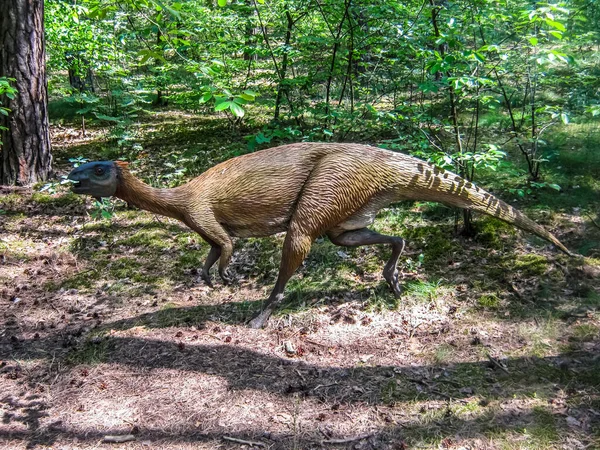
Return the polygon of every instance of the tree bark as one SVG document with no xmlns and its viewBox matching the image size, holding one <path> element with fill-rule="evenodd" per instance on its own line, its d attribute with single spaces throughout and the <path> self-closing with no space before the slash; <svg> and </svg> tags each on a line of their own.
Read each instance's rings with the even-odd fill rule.
<svg viewBox="0 0 600 450">
<path fill-rule="evenodd" d="M 284 45 L 285 49 L 283 54 L 281 70 L 275 105 L 274 117 L 274 121 L 278 121 L 279 119 L 282 98 L 284 91 L 287 93 L 287 86 L 284 84 L 287 76 L 288 58 L 289 49 L 294 22 L 289 11 L 286 8 L 285 13 L 287 21 L 287 25 Z"/>
<path fill-rule="evenodd" d="M 1 136 L 2 145 L 0 149 L 0 185 L 25 185 L 45 180 L 50 176 L 52 163 L 47 104 L 47 87 L 45 57 L 44 24 L 43 25 L 44 9 L 43 0 L 1 0 L 0 5 L 0 77 L 10 77 L 16 80 L 14 84 L 18 92 L 13 100 L 4 97 L 2 101 L 11 111 L 8 117 L 0 116 L 0 126 L 6 127 Z"/>
</svg>

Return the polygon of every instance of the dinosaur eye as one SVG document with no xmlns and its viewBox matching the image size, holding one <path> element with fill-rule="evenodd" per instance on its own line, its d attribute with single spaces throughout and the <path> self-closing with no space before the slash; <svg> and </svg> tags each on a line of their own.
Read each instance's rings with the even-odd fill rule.
<svg viewBox="0 0 600 450">
<path fill-rule="evenodd" d="M 98 166 L 94 169 L 95 174 L 99 176 L 104 175 L 105 171 L 104 167 Z"/>
</svg>

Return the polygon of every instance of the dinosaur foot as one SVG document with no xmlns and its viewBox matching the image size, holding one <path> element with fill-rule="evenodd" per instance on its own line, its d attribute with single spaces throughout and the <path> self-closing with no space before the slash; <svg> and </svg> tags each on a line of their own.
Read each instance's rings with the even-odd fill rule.
<svg viewBox="0 0 600 450">
<path fill-rule="evenodd" d="M 253 329 L 259 329 L 264 328 L 264 327 L 267 323 L 272 313 L 273 312 L 269 309 L 265 309 L 255 317 L 248 323 L 248 326 Z"/>
<path fill-rule="evenodd" d="M 219 273 L 221 278 L 224 285 L 229 286 L 227 285 L 237 284 L 238 280 L 230 271 L 226 270 L 224 271 Z"/>
<path fill-rule="evenodd" d="M 383 274 L 393 293 L 396 298 L 400 298 L 402 295 L 402 288 L 399 282 L 399 272 L 395 267 L 393 271 L 389 270 L 384 270 Z"/>
<path fill-rule="evenodd" d="M 213 288 L 214 288 L 214 286 L 211 278 L 209 274 L 207 273 L 202 273 L 198 279 L 197 281 L 199 282 L 201 281 L 205 283 L 208 287 Z"/>
</svg>

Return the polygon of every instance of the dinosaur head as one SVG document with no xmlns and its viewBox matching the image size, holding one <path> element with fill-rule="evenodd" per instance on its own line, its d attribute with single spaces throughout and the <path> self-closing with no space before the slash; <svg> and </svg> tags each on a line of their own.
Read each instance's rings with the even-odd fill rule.
<svg viewBox="0 0 600 450">
<path fill-rule="evenodd" d="M 75 194 L 90 195 L 96 198 L 111 197 L 116 193 L 119 181 L 118 177 L 119 169 L 116 163 L 112 161 L 100 161 L 96 162 L 91 162 L 81 165 L 70 172 L 68 179 L 74 182 L 72 190 Z"/>
</svg>

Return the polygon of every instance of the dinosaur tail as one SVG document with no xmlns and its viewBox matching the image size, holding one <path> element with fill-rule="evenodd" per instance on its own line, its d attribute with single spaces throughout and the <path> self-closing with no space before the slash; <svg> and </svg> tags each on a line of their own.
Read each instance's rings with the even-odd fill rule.
<svg viewBox="0 0 600 450">
<path fill-rule="evenodd" d="M 413 177 L 410 189 L 415 195 L 411 195 L 412 199 L 436 201 L 452 206 L 484 213 L 504 221 L 521 229 L 532 233 L 552 243 L 569 256 L 574 256 L 555 236 L 516 209 L 470 182 L 450 172 L 428 165 L 427 169 L 422 170 L 422 176 Z"/>
</svg>

